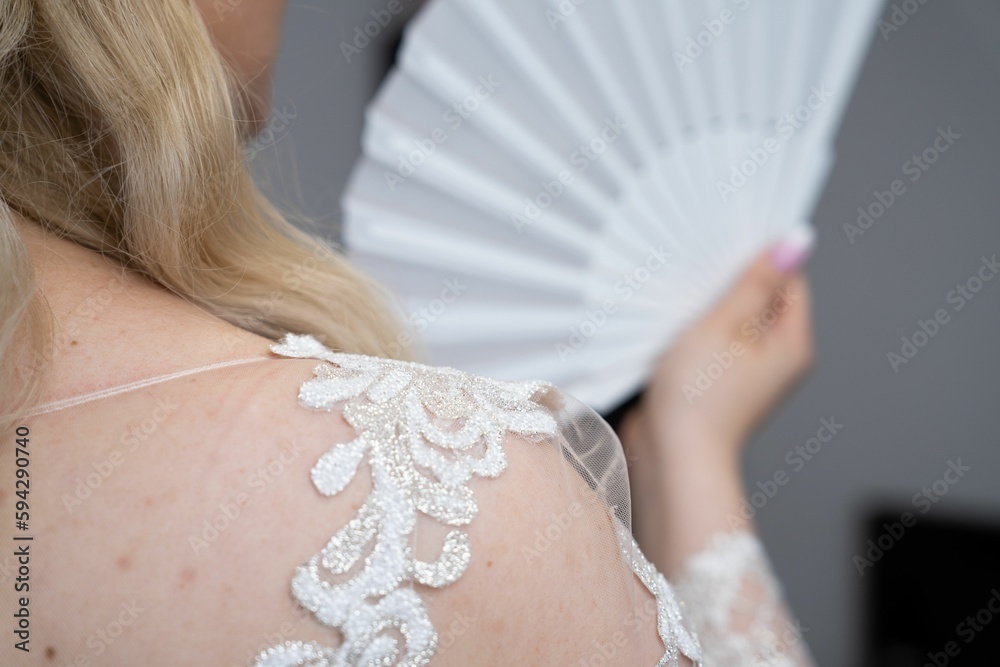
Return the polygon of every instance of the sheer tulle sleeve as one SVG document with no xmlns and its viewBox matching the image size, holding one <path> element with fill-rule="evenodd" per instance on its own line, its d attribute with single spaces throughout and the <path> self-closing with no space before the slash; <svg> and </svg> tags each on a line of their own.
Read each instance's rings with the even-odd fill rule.
<svg viewBox="0 0 1000 667">
<path fill-rule="evenodd" d="M 744 667 L 766 665 L 770 667 L 809 667 L 813 664 L 803 637 L 805 630 L 799 622 L 792 620 L 784 600 L 780 584 L 774 574 L 762 544 L 754 533 L 743 530 L 716 534 L 704 550 L 687 559 L 680 578 L 673 582 L 674 592 L 683 610 L 683 622 L 697 638 L 705 667 Z M 563 393 L 563 410 L 558 413 L 562 433 L 582 463 L 582 474 L 592 481 L 592 486 L 610 491 L 606 495 L 611 506 L 621 508 L 628 507 L 628 482 L 619 440 L 609 426 L 589 409 Z M 620 509 L 617 514 L 625 526 L 629 518 Z"/>
</svg>

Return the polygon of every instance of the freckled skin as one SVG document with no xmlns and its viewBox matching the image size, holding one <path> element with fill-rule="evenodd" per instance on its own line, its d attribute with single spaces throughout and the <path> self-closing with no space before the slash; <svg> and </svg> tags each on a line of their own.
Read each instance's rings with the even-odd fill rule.
<svg viewBox="0 0 1000 667">
<path fill-rule="evenodd" d="M 50 446 L 38 449 L 32 468 L 39 478 L 67 481 L 50 494 L 38 494 L 39 530 L 46 548 L 33 555 L 38 572 L 56 572 L 59 576 L 39 577 L 32 608 L 35 636 L 60 645 L 61 661 L 46 661 L 43 643 L 30 660 L 8 663 L 9 645 L 0 645 L 0 663 L 29 666 L 71 664 L 73 656 L 87 651 L 87 638 L 117 622 L 127 605 L 141 610 L 95 663 L 109 667 L 246 664 L 246 654 L 280 632 L 288 639 L 328 642 L 336 635 L 307 614 L 293 632 L 279 629 L 302 614 L 289 591 L 295 569 L 326 543 L 335 528 L 349 522 L 370 491 L 369 473 L 362 474 L 336 497 L 322 496 L 310 483 L 311 468 L 333 443 L 350 441 L 355 435 L 337 412 L 311 412 L 294 407 L 296 392 L 315 367 L 314 360 L 286 360 L 231 374 L 206 375 L 195 391 L 180 392 L 164 384 L 112 401 L 95 409 L 37 419 L 32 430 Z M 528 562 L 520 547 L 534 544 L 556 514 L 567 511 L 566 487 L 545 481 L 571 479 L 553 472 L 565 462 L 559 451 L 512 438 L 505 446 L 510 467 L 500 478 L 471 480 L 480 514 L 468 527 L 473 556 L 466 573 L 455 583 L 437 591 L 419 588 L 432 622 L 446 640 L 434 662 L 445 667 L 479 664 L 576 664 L 589 657 L 595 637 L 606 643 L 635 607 L 652 596 L 609 574 L 620 557 L 606 515 L 581 513 L 544 553 Z M 70 515 L 61 502 L 62 489 L 71 493 L 78 472 L 108 458 L 123 428 L 160 398 L 178 396 L 183 408 L 149 437 L 144 450 L 133 453 Z M 630 659 L 618 664 L 654 664 L 663 652 L 651 615 L 639 633 L 630 634 Z M 265 488 L 251 485 L 250 475 L 281 455 L 291 432 L 303 448 Z M 147 508 L 143 501 L 155 486 L 157 503 Z M 237 513 L 234 496 L 242 492 L 247 500 Z M 581 479 L 574 493 L 590 492 Z M 427 525 L 419 533 L 422 541 L 432 534 Z M 193 536 L 206 541 L 195 550 Z M 0 586 L 0 606 L 7 604 Z"/>
<path fill-rule="evenodd" d="M 196 572 L 193 568 L 184 568 L 180 573 L 180 581 L 182 587 L 189 585 L 193 583 L 197 577 Z"/>
</svg>

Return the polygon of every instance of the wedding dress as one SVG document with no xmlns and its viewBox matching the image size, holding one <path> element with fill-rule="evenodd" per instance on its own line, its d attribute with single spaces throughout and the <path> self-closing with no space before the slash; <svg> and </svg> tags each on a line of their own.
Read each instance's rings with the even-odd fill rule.
<svg viewBox="0 0 1000 667">
<path fill-rule="evenodd" d="M 610 427 L 589 408 L 545 382 L 509 382 L 489 379 L 446 368 L 333 352 L 309 335 L 288 335 L 270 348 L 273 356 L 235 360 L 178 372 L 40 406 L 23 421 L 37 443 L 82 436 L 73 416 L 90 407 L 103 412 L 108 434 L 124 433 L 103 468 L 124 469 L 146 449 L 164 459 L 142 463 L 172 468 L 170 450 L 183 432 L 184 411 L 205 408 L 196 381 L 210 375 L 298 360 L 315 361 L 311 376 L 300 377 L 296 407 L 293 386 L 274 388 L 274 395 L 289 393 L 286 430 L 304 429 L 307 420 L 343 419 L 354 434 L 353 440 L 329 442 L 327 450 L 311 460 L 311 480 L 296 478 L 285 482 L 315 497 L 314 503 L 346 503 L 342 494 L 359 476 L 371 477 L 361 501 L 345 508 L 346 522 L 330 526 L 313 513 L 292 524 L 270 529 L 268 538 L 286 546 L 303 529 L 322 550 L 290 554 L 302 564 L 293 571 L 275 571 L 311 624 L 309 633 L 323 641 L 286 636 L 260 647 L 246 647 L 255 667 L 431 664 L 455 637 L 455 628 L 435 626 L 436 593 L 465 579 L 487 577 L 493 562 L 508 559 L 518 576 L 529 577 L 558 552 L 588 570 L 575 585 L 597 591 L 593 614 L 604 608 L 627 609 L 628 615 L 567 650 L 567 665 L 638 665 L 638 644 L 654 641 L 660 665 L 768 665 L 798 667 L 812 664 L 797 624 L 790 616 L 760 543 L 750 531 L 719 534 L 703 552 L 691 558 L 678 580 L 670 582 L 649 563 L 631 537 L 627 468 L 620 444 Z M 483 490 L 504 477 L 537 474 L 539 495 L 556 499 L 547 517 L 504 517 L 505 508 L 491 502 L 481 506 Z M 124 479 L 93 465 L 105 479 L 81 474 L 76 492 L 62 493 L 60 503 L 76 521 L 114 502 L 102 486 Z M 202 531 L 175 529 L 194 551 L 213 548 L 210 538 L 241 520 L 243 532 L 264 531 L 243 517 L 208 521 Z M 525 523 L 520 532 L 530 537 L 491 553 L 483 552 L 476 535 L 499 532 L 512 521 Z M 231 391 L 251 414 L 273 381 L 261 374 L 249 375 L 251 387 Z M 510 462 L 525 453 L 541 470 L 528 471 Z M 275 501 L 274 495 L 256 501 L 250 476 L 245 506 Z M 483 599 L 470 602 L 472 615 L 496 602 Z M 487 637 L 492 630 L 473 624 L 460 630 Z M 53 509 L 53 527 L 66 517 Z M 478 664 L 494 664 L 485 653 Z M 163 541 L 168 552 L 177 540 Z"/>
</svg>

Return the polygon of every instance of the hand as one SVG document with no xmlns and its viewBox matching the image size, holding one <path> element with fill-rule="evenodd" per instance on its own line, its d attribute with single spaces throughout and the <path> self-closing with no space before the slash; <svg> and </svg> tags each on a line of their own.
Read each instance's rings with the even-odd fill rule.
<svg viewBox="0 0 1000 667">
<path fill-rule="evenodd" d="M 759 258 L 710 312 L 678 339 L 659 361 L 639 405 L 623 420 L 621 437 L 629 463 L 634 535 L 647 555 L 666 576 L 678 576 L 688 558 L 704 549 L 714 534 L 736 528 L 752 528 L 738 520 L 743 494 L 738 455 L 749 434 L 809 367 L 813 356 L 808 283 L 797 270 L 808 253 L 810 237 L 793 237 Z"/>
<path fill-rule="evenodd" d="M 624 423 L 623 436 L 629 454 L 647 460 L 680 452 L 683 458 L 696 454 L 735 457 L 752 431 L 811 365 L 813 355 L 809 288 L 805 276 L 797 270 L 808 254 L 810 237 L 793 237 L 757 259 L 724 298 L 694 326 L 684 333 L 659 361 L 640 404 Z M 650 447 L 658 449 L 654 452 L 633 451 Z"/>
</svg>

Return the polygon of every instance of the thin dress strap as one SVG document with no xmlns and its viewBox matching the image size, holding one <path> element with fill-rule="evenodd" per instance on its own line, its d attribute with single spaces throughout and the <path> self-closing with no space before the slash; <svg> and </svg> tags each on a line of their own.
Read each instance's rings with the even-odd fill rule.
<svg viewBox="0 0 1000 667">
<path fill-rule="evenodd" d="M 262 361 L 279 359 L 282 357 L 268 356 L 256 356 L 220 362 L 199 367 L 178 371 L 165 375 L 148 378 L 122 385 L 103 389 L 90 393 L 59 400 L 38 406 L 23 416 L 32 417 L 61 410 L 108 397 L 171 380 L 212 370 Z"/>
</svg>

